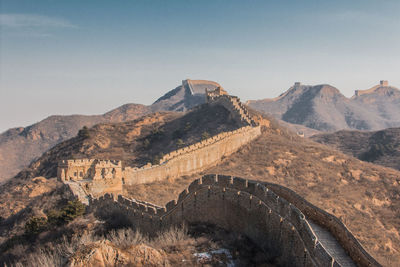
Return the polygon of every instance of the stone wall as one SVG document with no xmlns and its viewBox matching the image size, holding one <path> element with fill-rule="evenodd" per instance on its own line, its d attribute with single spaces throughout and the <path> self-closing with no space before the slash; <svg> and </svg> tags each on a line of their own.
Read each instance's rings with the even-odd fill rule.
<svg viewBox="0 0 400 267">
<path fill-rule="evenodd" d="M 223 158 L 235 152 L 242 146 L 253 140 L 261 134 L 261 127 L 252 119 L 245 106 L 241 103 L 239 98 L 233 96 L 229 96 L 224 90 L 219 87 L 213 91 L 206 91 L 207 98 L 209 105 L 221 105 L 229 111 L 232 118 L 238 122 L 242 127 L 236 130 L 229 132 L 224 132 L 202 141 L 167 154 L 160 160 L 160 164 L 154 165 L 149 163 L 140 168 L 127 167 L 123 169 L 120 161 L 96 160 L 91 159 L 75 160 L 64 160 L 59 163 L 58 168 L 58 178 L 64 182 L 78 182 L 83 188 L 85 192 L 97 195 L 108 192 L 122 192 L 122 188 L 123 184 L 132 185 L 177 178 L 184 175 L 189 175 L 198 172 L 215 165 Z"/>
<path fill-rule="evenodd" d="M 220 92 L 216 90 L 210 92 L 206 91 L 207 102 L 212 105 L 223 105 L 226 109 L 230 111 L 232 118 L 239 122 L 243 123 L 243 125 L 247 125 L 256 126 L 257 124 L 252 118 L 247 109 L 241 102 L 239 98 L 235 96 L 228 95 Z"/>
<path fill-rule="evenodd" d="M 77 159 L 75 160 L 63 160 L 58 163 L 57 176 L 60 180 L 70 186 L 75 195 L 78 196 L 81 201 L 86 202 L 84 194 L 89 194 L 100 195 L 106 193 L 122 193 L 122 165 L 121 161 L 111 160 L 85 159 Z"/>
<path fill-rule="evenodd" d="M 124 183 L 128 185 L 147 183 L 168 179 L 172 179 L 202 171 L 207 168 L 217 164 L 222 158 L 236 152 L 240 147 L 256 138 L 261 134 L 260 126 L 254 127 L 247 126 L 231 132 L 225 132 L 208 139 L 184 148 L 172 152 L 164 156 L 161 160 L 159 165 L 151 165 L 150 163 L 141 168 L 132 168 L 128 167 L 123 170 L 123 174 Z"/>
<path fill-rule="evenodd" d="M 379 266 L 375 259 L 370 255 L 366 251 L 346 226 L 336 217 L 310 203 L 300 196 L 288 188 L 276 184 L 268 183 L 262 183 L 297 207 L 305 216 L 318 224 L 329 230 L 347 252 L 353 260 L 362 266 Z"/>
<path fill-rule="evenodd" d="M 116 178 L 121 177 L 122 173 L 122 165 L 121 161 L 111 160 L 85 159 L 77 159 L 73 160 L 62 160 L 58 163 L 57 176 L 61 181 L 77 181 L 87 179 L 92 179 L 96 180 Z"/>
<path fill-rule="evenodd" d="M 140 202 L 119 196 L 115 200 L 113 195 L 106 194 L 98 199 L 91 198 L 89 208 L 98 216 L 107 219 L 111 214 L 129 222 L 133 226 L 145 232 L 154 233 L 170 226 L 185 223 L 210 223 L 231 231 L 244 234 L 251 239 L 265 251 L 267 257 L 278 259 L 280 264 L 286 266 L 340 266 L 319 241 L 308 222 L 308 217 L 295 205 L 264 185 L 256 182 L 234 177 L 218 175 L 207 175 L 196 180 L 174 200 L 161 207 L 148 203 Z M 381 266 L 360 246 L 349 247 L 343 246 L 357 264 L 361 266 Z M 344 234 L 351 238 L 355 239 L 345 227 L 333 235 Z M 370 260 L 366 261 L 357 255 L 363 255 Z M 293 191 L 289 194 L 297 195 Z"/>
</svg>

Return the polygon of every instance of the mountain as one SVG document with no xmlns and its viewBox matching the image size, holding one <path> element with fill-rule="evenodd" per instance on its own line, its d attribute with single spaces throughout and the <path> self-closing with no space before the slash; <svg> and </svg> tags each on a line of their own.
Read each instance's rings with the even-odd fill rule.
<svg viewBox="0 0 400 267">
<path fill-rule="evenodd" d="M 39 176 L 52 177 L 57 176 L 57 165 L 60 160 L 68 158 L 74 159 L 87 158 L 93 158 L 123 160 L 126 165 L 133 167 L 140 167 L 149 162 L 153 162 L 162 154 L 166 154 L 178 148 L 177 144 L 178 140 L 182 141 L 185 146 L 192 144 L 201 140 L 203 132 L 213 136 L 221 132 L 231 131 L 240 127 L 238 123 L 230 117 L 230 113 L 223 106 L 215 106 L 211 107 L 206 104 L 202 104 L 199 108 L 186 113 L 180 112 L 159 112 L 148 114 L 137 119 L 119 123 L 111 122 L 98 124 L 87 130 L 86 135 L 81 132 L 76 136 L 58 144 L 44 153 L 41 157 L 31 163 L 29 167 L 25 169 L 16 176 L 18 178 L 31 178 Z"/>
<path fill-rule="evenodd" d="M 315 205 L 337 216 L 351 231 L 366 249 L 383 264 L 397 266 L 400 262 L 400 246 L 399 229 L 400 221 L 397 215 L 400 208 L 399 184 L 400 171 L 361 161 L 321 144 L 297 136 L 278 124 L 271 119 L 269 126 L 265 128 L 259 137 L 241 148 L 238 152 L 224 158 L 217 165 L 190 176 L 183 176 L 174 180 L 168 179 L 147 184 L 125 185 L 124 196 L 161 205 L 172 199 L 177 199 L 179 194 L 195 179 L 204 174 L 214 173 L 244 177 L 248 179 L 278 184 L 290 188 Z M 165 112 L 147 115 L 130 122 L 99 124 L 89 129 L 87 134 L 81 134 L 54 147 L 44 154 L 24 173 L 0 187 L 0 214 L 4 219 L 0 226 L 0 241 L 24 231 L 24 222 L 34 214 L 42 214 L 54 209 L 59 209 L 60 203 L 65 203 L 66 193 L 61 190 L 63 184 L 54 178 L 57 160 L 64 158 L 97 157 L 115 159 L 122 159 L 132 166 L 140 165 L 142 160 L 151 158 L 156 153 L 169 151 L 175 145 L 176 131 L 188 129 L 180 138 L 188 145 L 199 139 L 203 131 L 209 131 L 211 135 L 224 130 L 235 129 L 235 125 L 230 123 L 223 109 L 203 105 L 189 113 Z M 85 231 L 88 227 L 93 227 L 95 220 L 88 217 L 69 224 Z M 141 149 L 146 139 L 153 140 L 152 149 Z M 46 237 L 53 236 L 50 234 L 38 236 L 38 246 Z M 158 136 L 162 128 L 164 138 L 158 140 L 150 136 Z M 41 178 L 33 177 L 38 175 L 46 176 Z M 186 128 L 188 121 L 192 127 Z"/>
<path fill-rule="evenodd" d="M 192 80 L 188 79 L 182 81 L 182 85 L 181 85 L 170 91 L 156 101 L 152 105 L 152 109 L 156 111 L 166 110 L 167 111 L 185 111 L 197 105 L 205 103 L 205 89 L 213 90 L 221 86 L 217 83 L 212 81 L 200 80 Z"/>
<path fill-rule="evenodd" d="M 387 81 L 381 81 L 380 84 L 368 90 L 357 90 L 352 98 L 347 98 L 335 87 L 325 84 L 313 86 L 296 83 L 280 96 L 272 99 L 267 99 L 251 101 L 246 102 L 249 106 L 257 110 L 270 114 L 276 118 L 294 124 L 300 124 L 313 129 L 330 132 L 345 129 L 372 130 L 378 130 L 390 127 L 395 127 L 400 126 L 400 91 L 394 87 L 389 86 Z"/>
<path fill-rule="evenodd" d="M 344 153 L 358 158 L 361 160 L 375 163 L 384 166 L 394 168 L 400 170 L 400 128 L 390 128 L 386 130 L 365 132 L 355 131 L 339 131 L 334 133 L 318 134 L 311 137 L 311 139 L 317 142 L 331 146 L 338 150 L 342 151 Z"/>
<path fill-rule="evenodd" d="M 126 104 L 108 112 L 102 115 L 88 115 L 51 116 L 39 122 L 29 126 L 10 129 L 0 135 L 0 184 L 13 176 L 48 149 L 61 142 L 70 138 L 74 137 L 83 126 L 90 127 L 99 123 L 116 122 L 120 122 L 132 120 L 155 111 L 185 111 L 195 106 L 205 102 L 205 89 L 213 90 L 221 85 L 215 82 L 200 80 L 187 80 L 183 80 L 181 85 L 167 93 L 150 106 L 138 104 Z"/>
<path fill-rule="evenodd" d="M 76 135 L 81 128 L 85 126 L 90 127 L 96 124 L 106 122 L 117 122 L 135 119 L 152 111 L 148 106 L 137 104 L 127 104 L 101 115 L 94 115 L 90 116 L 80 115 L 58 116 L 51 116 L 39 122 L 29 126 L 10 129 L 0 135 L 0 183 L 3 182 L 16 174 L 23 168 L 27 166 L 32 160 L 38 157 L 44 152 L 55 145 Z"/>
</svg>

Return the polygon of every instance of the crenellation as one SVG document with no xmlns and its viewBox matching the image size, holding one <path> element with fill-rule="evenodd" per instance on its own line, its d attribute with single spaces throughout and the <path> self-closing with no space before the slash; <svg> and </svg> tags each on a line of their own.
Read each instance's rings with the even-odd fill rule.
<svg viewBox="0 0 400 267">
<path fill-rule="evenodd" d="M 175 208 L 175 207 L 177 204 L 176 200 L 171 200 L 171 201 L 167 203 L 165 207 L 166 207 L 166 211 L 169 212 L 174 208 Z"/>
<path fill-rule="evenodd" d="M 189 189 L 186 189 L 184 190 L 179 194 L 177 202 L 178 203 L 182 202 L 184 198 L 188 195 L 189 195 Z"/>
<path fill-rule="evenodd" d="M 214 184 L 217 180 L 217 175 L 206 175 L 202 177 L 202 184 L 205 185 L 209 185 Z"/>
<path fill-rule="evenodd" d="M 248 180 L 246 179 L 241 178 L 237 177 L 234 177 L 233 180 L 233 184 L 232 186 L 237 189 L 240 190 L 246 189 L 248 186 Z"/>
<path fill-rule="evenodd" d="M 217 182 L 219 186 L 224 187 L 228 187 L 232 186 L 233 182 L 233 180 L 232 176 L 220 175 L 216 175 Z"/>
</svg>

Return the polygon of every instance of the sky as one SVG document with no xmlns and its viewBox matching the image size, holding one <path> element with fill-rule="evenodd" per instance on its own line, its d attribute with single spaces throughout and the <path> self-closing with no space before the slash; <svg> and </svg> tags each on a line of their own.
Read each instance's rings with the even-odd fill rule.
<svg viewBox="0 0 400 267">
<path fill-rule="evenodd" d="M 349 98 L 356 89 L 368 89 L 383 79 L 400 88 L 400 0 L 304 0 L 300 1 L 278 0 L 249 1 L 223 0 L 132 0 L 128 1 L 78 0 L 0 0 L 0 133 L 11 127 L 27 126 L 54 114 L 101 114 L 126 103 L 150 104 L 168 91 L 180 85 L 183 79 L 201 79 L 217 81 L 229 92 L 245 100 L 277 97 L 297 81 L 307 84 L 332 84 Z"/>
</svg>

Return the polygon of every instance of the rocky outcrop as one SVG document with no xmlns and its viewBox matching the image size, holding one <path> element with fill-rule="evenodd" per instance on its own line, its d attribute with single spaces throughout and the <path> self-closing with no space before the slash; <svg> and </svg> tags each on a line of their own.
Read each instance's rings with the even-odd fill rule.
<svg viewBox="0 0 400 267">
<path fill-rule="evenodd" d="M 114 245 L 108 241 L 98 241 L 87 245 L 70 258 L 70 259 L 66 266 L 73 267 L 97 267 L 120 266 L 166 266 L 164 267 L 170 266 L 166 258 L 165 252 L 157 250 L 153 248 L 143 244 L 129 247 L 125 249 L 121 249 Z"/>
</svg>

